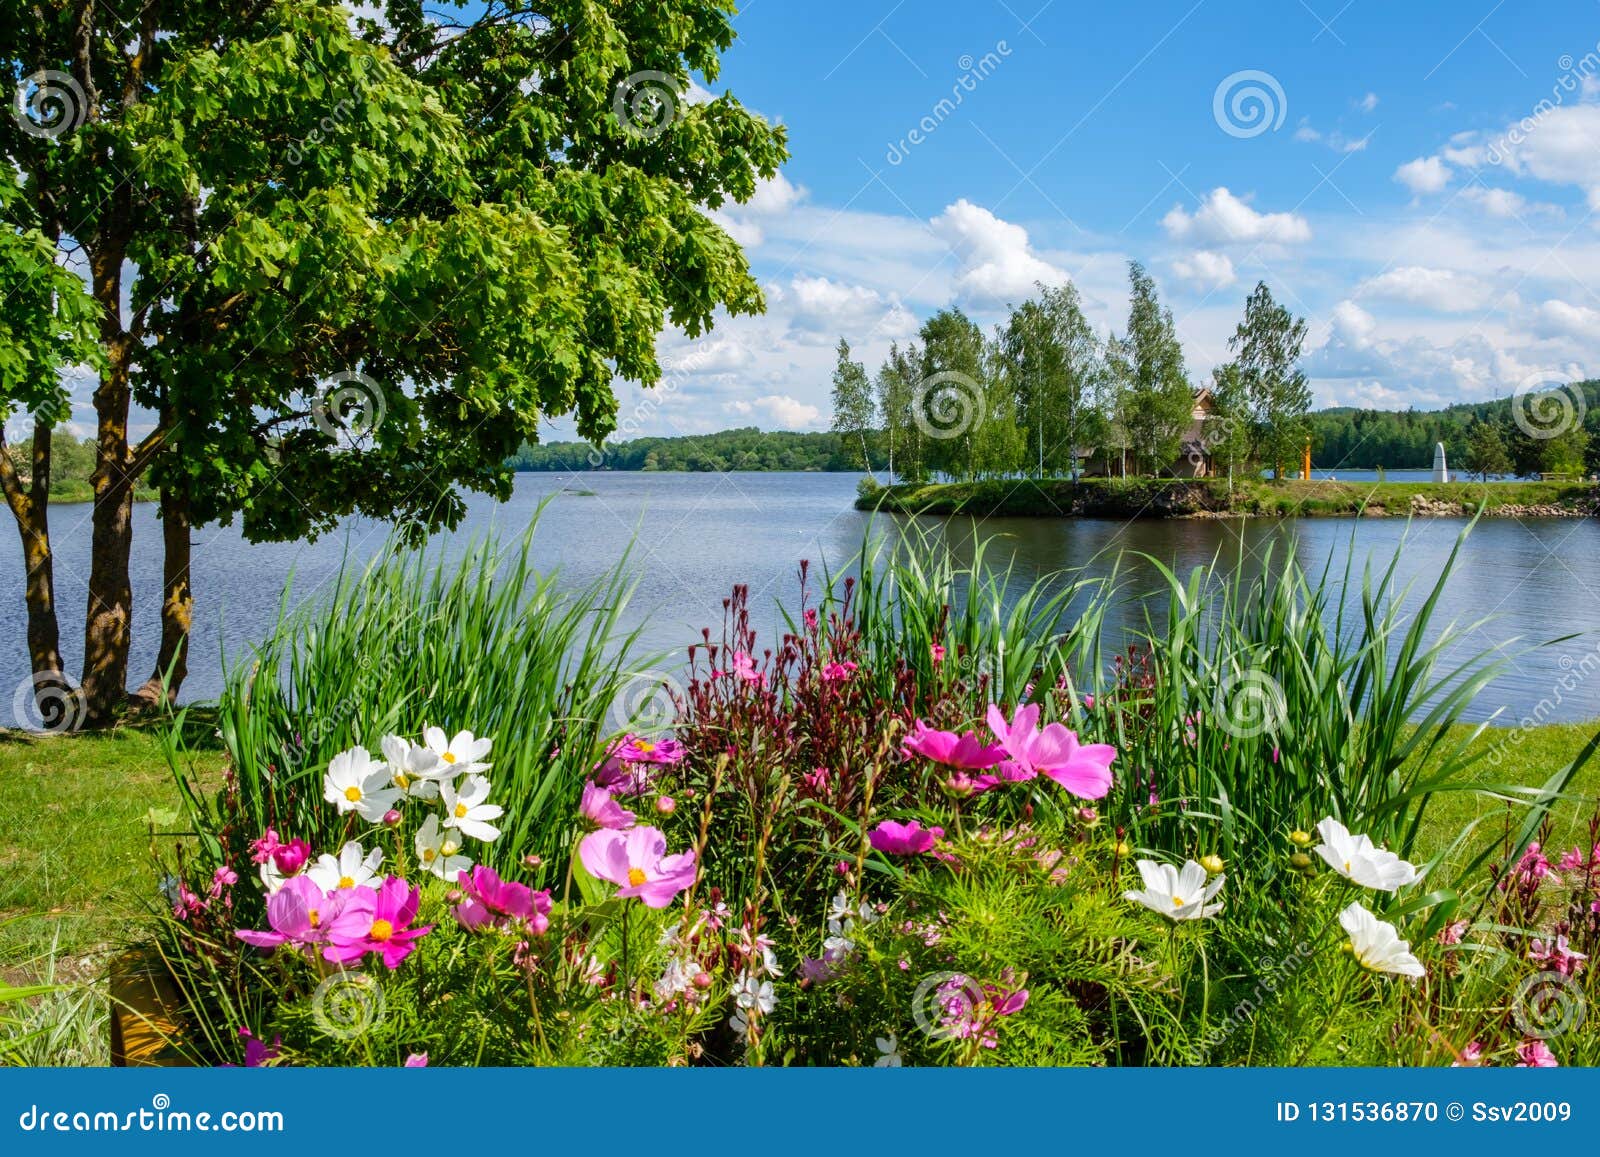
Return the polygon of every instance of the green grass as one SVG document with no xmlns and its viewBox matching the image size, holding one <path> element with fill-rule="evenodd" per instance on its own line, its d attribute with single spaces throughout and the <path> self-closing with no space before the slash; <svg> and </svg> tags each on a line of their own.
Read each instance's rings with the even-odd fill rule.
<svg viewBox="0 0 1600 1157">
<path fill-rule="evenodd" d="M 126 728 L 100 734 L 37 737 L 0 729 L 0 757 L 6 768 L 6 787 L 0 794 L 0 979 L 19 985 L 38 978 L 54 949 L 58 978 L 77 979 L 92 973 L 98 956 L 133 937 L 132 924 L 155 894 L 147 815 L 152 809 L 177 814 L 181 801 L 163 753 L 161 735 L 153 728 Z M 193 753 L 197 769 L 214 781 L 220 777 L 221 754 L 214 748 Z"/>
<path fill-rule="evenodd" d="M 1403 516 L 1411 512 L 1413 497 L 1455 504 L 1468 514 L 1483 503 L 1486 514 L 1519 513 L 1526 507 L 1556 507 L 1571 513 L 1594 512 L 1597 488 L 1592 483 L 1527 481 L 1498 483 L 1357 482 L 1237 480 L 1231 489 L 1223 479 L 1089 479 L 1076 484 L 1068 480 L 1000 479 L 946 484 L 904 484 L 878 489 L 864 488 L 856 507 L 906 513 L 1060 517 L 1163 517 L 1229 514 L 1259 516 L 1342 516 L 1356 514 Z"/>
</svg>

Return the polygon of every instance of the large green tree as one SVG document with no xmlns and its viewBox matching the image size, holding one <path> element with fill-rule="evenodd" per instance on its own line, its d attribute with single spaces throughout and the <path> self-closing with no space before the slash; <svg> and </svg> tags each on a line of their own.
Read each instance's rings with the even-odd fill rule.
<svg viewBox="0 0 1600 1157">
<path fill-rule="evenodd" d="M 599 440 L 615 425 L 614 379 L 657 383 L 656 337 L 668 323 L 695 337 L 709 329 L 715 311 L 755 312 L 763 303 L 741 251 L 706 211 L 746 197 L 785 159 L 784 136 L 727 95 L 691 103 L 691 74 L 713 80 L 734 34 L 729 0 L 510 0 L 438 5 L 392 0 L 364 19 L 323 0 L 57 0 L 0 2 L 0 41 L 13 76 L 23 78 L 22 115 L 0 122 L 7 164 L 1 279 L 34 287 L 21 303 L 7 297 L 0 323 L 25 341 L 19 369 L 0 378 L 0 410 L 33 418 L 31 492 L 13 469 L 0 474 L 27 559 L 30 653 L 38 681 L 62 681 L 49 562 L 49 433 L 64 414 L 59 370 L 80 363 L 93 371 L 97 462 L 81 705 L 90 721 L 111 717 L 126 699 L 131 617 L 132 481 L 147 473 L 160 488 L 166 576 L 160 658 L 144 695 L 181 676 L 190 612 L 189 545 L 193 526 L 238 518 L 252 540 L 316 535 L 353 511 L 397 520 L 416 534 L 457 522 L 464 488 L 506 497 L 513 478 L 505 462 L 548 415 L 575 413 L 581 434 Z M 66 280 L 37 271 L 42 257 L 81 274 Z"/>
<path fill-rule="evenodd" d="M 1312 398 L 1307 376 L 1297 367 L 1307 331 L 1306 323 L 1275 301 L 1266 283 L 1261 281 L 1247 300 L 1244 317 L 1229 342 L 1250 409 L 1253 456 L 1281 476 L 1286 462 L 1299 462 L 1311 429 L 1307 418 Z"/>
<path fill-rule="evenodd" d="M 856 458 L 860 469 L 871 471 L 871 454 L 868 440 L 876 419 L 876 403 L 871 382 L 862 363 L 852 360 L 849 343 L 841 337 L 837 349 L 837 361 L 832 380 L 832 431 L 840 436 L 847 452 Z"/>
<path fill-rule="evenodd" d="M 988 348 L 981 328 L 959 308 L 944 308 L 928 319 L 921 328 L 922 354 L 920 372 L 913 397 L 913 421 L 922 435 L 927 467 L 951 477 L 972 478 L 976 471 L 975 449 L 978 443 L 978 429 L 988 419 Z"/>
<path fill-rule="evenodd" d="M 1000 357 L 1029 450 L 1023 457 L 1038 475 L 1066 473 L 1076 477 L 1078 465 L 1077 449 L 1093 447 L 1101 438 L 1101 420 L 1096 404 L 1105 365 L 1094 331 L 1083 312 L 1076 287 L 1069 283 L 1055 288 L 1040 286 L 1038 298 L 1013 309 L 999 335 Z"/>
<path fill-rule="evenodd" d="M 1183 354 L 1170 309 L 1161 306 L 1155 284 L 1141 263 L 1134 261 L 1129 266 L 1131 297 L 1127 332 L 1122 341 L 1122 355 L 1112 362 L 1126 377 L 1121 420 L 1131 449 L 1143 473 L 1157 473 L 1168 469 L 1179 454 L 1184 433 L 1193 419 L 1194 399 L 1184 366 Z"/>
</svg>

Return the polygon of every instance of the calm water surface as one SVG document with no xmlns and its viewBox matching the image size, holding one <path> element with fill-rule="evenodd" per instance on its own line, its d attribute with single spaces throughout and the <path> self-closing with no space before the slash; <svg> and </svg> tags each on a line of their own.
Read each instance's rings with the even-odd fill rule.
<svg viewBox="0 0 1600 1157">
<path fill-rule="evenodd" d="M 629 550 L 639 585 L 629 617 L 647 623 L 646 646 L 680 652 L 706 626 L 720 625 L 722 600 L 734 583 L 747 583 L 767 642 L 776 637 L 776 598 L 793 601 L 800 558 L 842 566 L 858 551 L 871 524 L 891 521 L 852 510 L 857 476 L 832 474 L 650 474 L 520 475 L 509 503 L 476 500 L 462 529 L 438 545 L 441 550 L 492 529 L 505 539 L 525 531 L 542 499 L 549 499 L 534 540 L 534 559 L 575 585 L 598 578 Z M 1472 651 L 1546 641 L 1578 631 L 1579 637 L 1520 658 L 1475 703 L 1473 715 L 1512 723 L 1546 699 L 1559 720 L 1600 716 L 1600 677 L 1557 692 L 1600 643 L 1600 520 L 1486 520 L 1475 530 L 1449 583 L 1436 621 L 1490 622 L 1473 630 L 1461 646 Z M 1145 553 L 1183 571 L 1217 557 L 1258 567 L 1265 548 L 1294 549 L 1306 567 L 1342 569 L 1348 554 L 1380 568 L 1401 548 L 1401 576 L 1423 585 L 1437 577 L 1464 520 L 1339 519 L 1115 522 L 1106 520 L 921 520 L 966 557 L 981 539 L 991 560 L 1014 562 L 1018 584 L 1048 572 L 1081 567 L 1104 574 L 1119 551 Z M 316 543 L 250 545 L 234 527 L 199 531 L 194 556 L 195 632 L 186 699 L 213 697 L 220 687 L 222 656 L 239 656 L 271 627 L 286 583 L 295 602 L 324 592 L 346 560 L 365 561 L 384 545 L 386 525 L 355 520 Z M 69 664 L 77 667 L 88 564 L 88 506 L 55 509 L 58 594 Z M 131 679 L 140 682 L 154 663 L 160 592 L 159 528 L 153 505 L 135 510 L 135 649 Z M 0 534 L 0 713 L 9 716 L 11 691 L 26 675 L 20 547 L 9 525 Z M 1122 569 L 1129 596 L 1160 585 L 1148 566 L 1130 558 Z"/>
</svg>

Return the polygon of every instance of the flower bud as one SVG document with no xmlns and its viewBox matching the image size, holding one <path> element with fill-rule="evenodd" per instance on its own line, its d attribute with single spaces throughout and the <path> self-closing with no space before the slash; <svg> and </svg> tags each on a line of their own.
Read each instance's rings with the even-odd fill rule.
<svg viewBox="0 0 1600 1157">
<path fill-rule="evenodd" d="M 386 812 L 382 818 L 383 826 L 392 827 L 396 826 L 401 822 L 402 818 L 401 812 L 396 809 L 391 809 Z"/>
<path fill-rule="evenodd" d="M 1077 814 L 1080 821 L 1087 825 L 1092 826 L 1097 823 L 1099 818 L 1097 809 L 1093 807 L 1084 807 L 1077 810 Z"/>
<path fill-rule="evenodd" d="M 677 806 L 675 800 L 669 796 L 662 796 L 657 799 L 655 807 L 658 813 L 664 816 L 673 814 Z"/>
<path fill-rule="evenodd" d="M 692 982 L 695 988 L 704 991 L 709 989 L 713 982 L 712 976 L 707 972 L 703 970 L 696 973 L 693 978 Z"/>
<path fill-rule="evenodd" d="M 1291 832 L 1289 836 L 1290 841 L 1298 847 L 1303 848 L 1309 846 L 1313 838 L 1310 834 L 1302 830 L 1297 829 Z"/>
<path fill-rule="evenodd" d="M 1124 840 L 1119 840 L 1115 846 L 1115 854 L 1118 859 L 1123 859 L 1129 857 L 1132 853 L 1132 847 Z"/>
<path fill-rule="evenodd" d="M 524 856 L 522 861 L 525 867 L 536 868 L 542 865 L 542 857 L 536 854 L 531 854 Z"/>
<path fill-rule="evenodd" d="M 1221 857 L 1215 854 L 1210 854 L 1200 858 L 1199 862 L 1201 866 L 1205 868 L 1208 873 L 1215 874 L 1221 873 L 1224 869 L 1225 863 Z"/>
<path fill-rule="evenodd" d="M 1305 872 L 1310 872 L 1314 866 L 1310 856 L 1302 852 L 1297 852 L 1291 856 L 1290 861 L 1293 868 L 1298 871 Z"/>
</svg>

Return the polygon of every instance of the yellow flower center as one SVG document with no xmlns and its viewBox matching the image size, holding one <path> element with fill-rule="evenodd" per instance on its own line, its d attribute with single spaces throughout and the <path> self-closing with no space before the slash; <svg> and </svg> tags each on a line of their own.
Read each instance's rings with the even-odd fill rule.
<svg viewBox="0 0 1600 1157">
<path fill-rule="evenodd" d="M 465 818 L 468 814 L 468 806 L 464 803 L 458 802 L 454 810 L 455 818 Z"/>
<path fill-rule="evenodd" d="M 652 741 L 642 740 L 638 740 L 635 745 L 637 750 L 644 754 L 652 754 L 656 746 Z"/>
<path fill-rule="evenodd" d="M 342 876 L 338 883 L 338 889 L 349 889 L 355 887 L 355 881 L 350 876 Z"/>
<path fill-rule="evenodd" d="M 422 859 L 424 863 L 430 863 L 434 861 L 438 854 L 436 850 L 431 848 L 425 848 L 422 852 Z"/>
<path fill-rule="evenodd" d="M 1350 873 L 1352 869 L 1351 861 L 1347 860 L 1344 863 L 1344 870 L 1346 874 Z"/>
<path fill-rule="evenodd" d="M 444 855 L 449 856 L 454 854 L 459 850 L 460 846 L 459 842 L 444 841 L 441 845 L 440 850 Z"/>
<path fill-rule="evenodd" d="M 362 798 L 362 793 L 359 786 L 352 785 L 345 790 L 344 794 L 346 799 L 351 802 L 359 802 Z"/>
<path fill-rule="evenodd" d="M 648 880 L 646 874 L 641 868 L 633 867 L 628 870 L 628 876 L 629 886 L 637 887 L 643 884 Z"/>
<path fill-rule="evenodd" d="M 308 912 L 308 922 L 310 927 L 314 929 L 320 927 L 320 915 L 317 910 L 313 909 Z"/>
<path fill-rule="evenodd" d="M 394 777 L 394 784 L 403 791 L 408 790 L 411 781 L 409 777 L 403 773 L 397 773 Z"/>
<path fill-rule="evenodd" d="M 1172 898 L 1172 903 L 1175 908 L 1181 908 L 1185 902 L 1181 897 L 1174 895 Z"/>
<path fill-rule="evenodd" d="M 455 764 L 457 761 L 457 757 L 451 752 L 447 751 L 441 755 L 442 761 L 448 764 Z"/>
<path fill-rule="evenodd" d="M 393 925 L 388 920 L 379 919 L 374 921 L 369 932 L 369 938 L 374 941 L 387 942 L 394 934 Z"/>
</svg>

